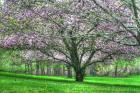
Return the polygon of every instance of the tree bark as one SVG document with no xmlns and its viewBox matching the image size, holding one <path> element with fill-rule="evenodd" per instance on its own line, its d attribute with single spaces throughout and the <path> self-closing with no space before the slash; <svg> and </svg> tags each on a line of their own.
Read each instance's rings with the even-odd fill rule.
<svg viewBox="0 0 140 93">
<path fill-rule="evenodd" d="M 116 62 L 115 69 L 115 77 L 119 76 L 118 75 L 118 64 Z"/>
<path fill-rule="evenodd" d="M 40 68 L 38 60 L 36 63 L 36 75 L 39 75 L 39 70 Z"/>
<path fill-rule="evenodd" d="M 41 62 L 40 65 L 41 75 L 45 75 L 45 66 L 44 62 Z"/>
<path fill-rule="evenodd" d="M 79 70 L 81 71 L 76 71 L 75 80 L 78 82 L 83 82 L 85 74 L 85 71 Z"/>
<path fill-rule="evenodd" d="M 70 66 L 67 66 L 67 76 L 68 78 L 72 78 L 72 70 Z"/>
</svg>

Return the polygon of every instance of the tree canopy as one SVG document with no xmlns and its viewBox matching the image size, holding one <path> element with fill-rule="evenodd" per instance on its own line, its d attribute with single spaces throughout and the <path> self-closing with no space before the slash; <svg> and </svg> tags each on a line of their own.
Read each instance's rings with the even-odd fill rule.
<svg viewBox="0 0 140 93">
<path fill-rule="evenodd" d="M 73 68 L 75 72 L 76 76 L 76 81 L 83 81 L 85 74 L 85 69 L 90 65 L 97 62 L 107 62 L 105 60 L 117 58 L 132 59 L 139 55 L 140 33 L 139 34 L 140 29 L 139 16 L 139 9 L 137 4 L 138 0 L 129 0 L 130 2 L 126 0 L 82 0 L 55 1 L 51 0 L 48 1 L 44 0 L 4 0 L 4 4 L 1 7 L 0 19 L 1 43 L 0 41 L 1 48 L 12 49 L 18 49 L 22 50 L 26 49 L 33 50 L 37 50 L 50 58 L 63 62 Z"/>
</svg>

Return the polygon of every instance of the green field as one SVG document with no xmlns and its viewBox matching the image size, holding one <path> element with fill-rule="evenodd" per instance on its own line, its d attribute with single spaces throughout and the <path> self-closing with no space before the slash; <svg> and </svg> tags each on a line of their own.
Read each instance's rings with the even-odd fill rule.
<svg viewBox="0 0 140 93">
<path fill-rule="evenodd" d="M 82 83 L 74 82 L 74 79 L 69 79 L 65 77 L 39 76 L 30 75 L 16 74 L 10 73 L 0 72 L 0 93 L 140 93 L 140 76 L 133 76 L 125 78 L 120 78 L 102 77 L 86 77 L 84 83 Z"/>
</svg>

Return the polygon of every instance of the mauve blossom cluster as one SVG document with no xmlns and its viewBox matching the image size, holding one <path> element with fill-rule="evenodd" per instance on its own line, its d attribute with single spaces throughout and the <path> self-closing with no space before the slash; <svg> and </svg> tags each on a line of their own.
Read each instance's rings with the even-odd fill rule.
<svg viewBox="0 0 140 93">
<path fill-rule="evenodd" d="M 29 18 L 35 17 L 34 13 L 30 10 L 25 10 L 23 11 L 15 16 L 17 17 L 16 18 L 20 20 L 25 19 L 25 21 L 28 17 Z"/>
<path fill-rule="evenodd" d="M 46 40 L 42 37 L 40 36 L 36 33 L 29 33 L 31 34 L 27 34 L 24 38 L 25 38 L 24 41 L 26 41 L 22 43 L 25 43 L 32 47 L 33 46 L 37 47 L 38 48 L 43 48 L 47 46 L 45 46 L 49 40 L 49 37 L 48 40 Z"/>
<path fill-rule="evenodd" d="M 134 26 L 135 25 L 133 17 L 133 11 L 126 5 L 125 5 L 123 1 L 119 0 L 97 0 L 95 1 L 99 4 L 110 13 L 108 14 L 114 16 L 114 19 L 116 16 L 117 20 L 120 20 L 118 21 L 123 22 L 125 26 L 126 25 L 128 27 Z"/>
<path fill-rule="evenodd" d="M 98 24 L 97 29 L 100 30 L 111 31 L 115 31 L 119 28 L 118 27 L 115 23 L 107 22 L 103 22 L 105 23 L 101 22 L 103 23 Z"/>
<path fill-rule="evenodd" d="M 46 60 L 47 58 L 48 57 L 39 51 L 27 50 L 23 51 L 21 53 L 22 58 L 24 58 L 26 60 L 38 61 L 39 60 Z"/>
<path fill-rule="evenodd" d="M 56 10 L 57 9 L 55 9 L 51 7 L 43 7 L 43 8 L 29 9 L 22 10 L 22 11 L 17 14 L 17 18 L 20 19 L 33 18 L 39 17 L 36 15 L 36 13 L 40 15 L 40 16 L 44 16 L 47 17 L 48 15 L 61 14 L 61 12 Z"/>
<path fill-rule="evenodd" d="M 123 4 L 121 0 L 98 0 L 102 2 L 99 3 L 102 3 L 103 6 L 109 9 L 114 12 L 123 14 L 129 16 L 131 16 L 131 12 L 129 8 L 128 8 Z"/>
<path fill-rule="evenodd" d="M 93 0 L 73 0 L 75 1 L 71 4 L 70 8 L 71 6 L 71 10 L 79 13 L 84 12 L 86 12 L 89 11 L 87 12 L 95 10 L 96 8 L 95 4 L 91 1 Z"/>
<path fill-rule="evenodd" d="M 118 44 L 118 43 L 111 41 L 106 42 L 103 40 L 97 40 L 96 43 L 96 47 L 101 49 L 101 53 L 110 53 L 108 54 L 112 53 L 116 53 L 113 55 L 118 55 L 118 56 L 122 54 L 123 55 L 132 55 L 130 54 L 134 55 L 130 57 L 133 57 L 135 55 L 136 56 L 140 55 L 139 47 L 130 46 Z"/>
<path fill-rule="evenodd" d="M 3 39 L 1 42 L 3 47 L 8 48 L 9 48 L 16 45 L 18 43 L 19 37 L 16 35 L 10 35 L 12 36 L 7 36 L 4 41 Z"/>
<path fill-rule="evenodd" d="M 46 41 L 42 42 L 43 40 L 43 38 L 38 36 L 37 34 L 33 33 L 27 33 L 29 34 L 24 34 L 20 35 L 22 34 L 18 35 L 18 34 L 8 36 L 1 40 L 0 45 L 1 47 L 6 48 L 11 48 L 21 46 L 21 48 L 24 47 L 28 49 L 29 48 L 30 50 L 31 47 L 42 48 L 47 47 L 44 45 L 48 42 Z"/>
</svg>

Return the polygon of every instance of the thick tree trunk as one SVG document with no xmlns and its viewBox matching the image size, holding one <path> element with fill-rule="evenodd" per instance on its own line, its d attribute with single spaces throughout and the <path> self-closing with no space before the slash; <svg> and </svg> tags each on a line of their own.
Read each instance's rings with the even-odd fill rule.
<svg viewBox="0 0 140 93">
<path fill-rule="evenodd" d="M 75 80 L 78 82 L 83 82 L 85 74 L 85 72 L 83 71 L 76 71 Z"/>
</svg>

